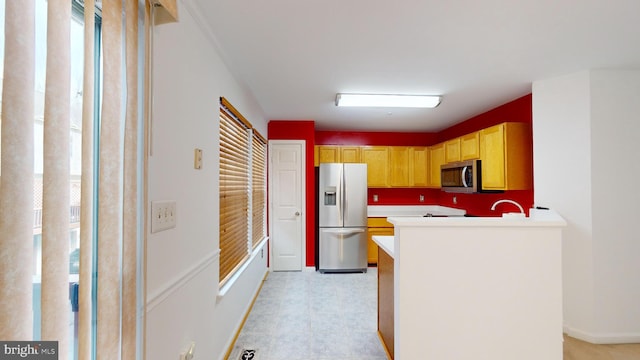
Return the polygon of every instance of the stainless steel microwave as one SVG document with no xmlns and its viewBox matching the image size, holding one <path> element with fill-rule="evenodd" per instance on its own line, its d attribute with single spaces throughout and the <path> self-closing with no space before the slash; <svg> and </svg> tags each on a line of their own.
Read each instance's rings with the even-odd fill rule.
<svg viewBox="0 0 640 360">
<path fill-rule="evenodd" d="M 481 160 L 469 160 L 467 161 L 458 162 L 446 164 L 441 166 L 441 189 L 446 192 L 471 193 L 480 192 L 482 188 L 481 183 Z"/>
</svg>

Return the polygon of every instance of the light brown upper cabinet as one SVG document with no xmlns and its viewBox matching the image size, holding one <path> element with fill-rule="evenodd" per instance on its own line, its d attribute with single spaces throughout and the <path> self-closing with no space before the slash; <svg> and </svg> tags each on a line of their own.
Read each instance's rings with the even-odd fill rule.
<svg viewBox="0 0 640 360">
<path fill-rule="evenodd" d="M 479 149 L 479 132 L 474 132 L 445 142 L 445 163 L 449 163 L 467 160 L 478 159 L 480 158 Z"/>
<path fill-rule="evenodd" d="M 318 152 L 317 150 L 318 156 L 318 163 L 334 163 L 341 162 L 340 157 L 340 147 L 333 145 L 321 145 L 317 146 Z"/>
<path fill-rule="evenodd" d="M 441 186 L 441 165 L 445 163 L 445 143 L 441 143 L 429 147 L 429 158 L 428 156 L 429 164 L 429 187 L 433 187 L 440 188 Z"/>
<path fill-rule="evenodd" d="M 341 146 L 340 149 L 340 162 L 347 163 L 358 163 L 362 162 L 361 160 L 360 151 L 360 147 L 356 146 Z"/>
<path fill-rule="evenodd" d="M 447 163 L 456 162 L 460 161 L 460 138 L 457 138 L 446 141 L 444 144 L 445 148 L 445 162 Z"/>
<path fill-rule="evenodd" d="M 410 185 L 409 172 L 410 165 L 409 152 L 409 147 L 399 146 L 389 146 L 389 185 L 392 187 L 407 187 Z"/>
<path fill-rule="evenodd" d="M 409 179 L 410 181 L 409 186 L 416 187 L 425 187 L 429 186 L 428 179 L 428 147 L 409 147 Z"/>
<path fill-rule="evenodd" d="M 480 156 L 482 168 L 482 189 L 487 190 L 522 190 L 531 189 L 533 184 L 532 161 L 531 125 L 524 123 L 503 123 L 498 125 L 487 128 L 480 131 Z"/>
<path fill-rule="evenodd" d="M 423 147 L 389 146 L 389 162 L 388 179 L 390 187 L 428 187 L 428 147 Z"/>
<path fill-rule="evenodd" d="M 316 145 L 314 148 L 314 162 L 315 166 L 319 166 L 319 163 L 362 163 L 360 154 L 361 148 L 357 146 L 322 145 Z"/>
<path fill-rule="evenodd" d="M 460 137 L 460 157 L 461 161 L 468 160 L 480 159 L 479 143 L 479 132 L 477 131 Z"/>
<path fill-rule="evenodd" d="M 367 164 L 367 171 L 368 187 L 388 187 L 389 185 L 388 175 L 389 171 L 389 148 L 385 146 L 366 146 L 361 148 L 361 161 Z"/>
</svg>

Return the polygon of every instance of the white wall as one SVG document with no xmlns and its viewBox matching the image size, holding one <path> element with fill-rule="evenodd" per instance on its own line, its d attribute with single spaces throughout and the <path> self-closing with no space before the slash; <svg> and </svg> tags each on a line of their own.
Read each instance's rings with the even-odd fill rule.
<svg viewBox="0 0 640 360">
<path fill-rule="evenodd" d="M 638 231 L 638 207 L 640 203 L 640 192 L 638 188 L 640 176 L 640 147 L 640 71 L 612 71 L 600 70 L 591 72 L 592 118 L 592 156 L 593 214 L 594 263 L 595 267 L 594 282 L 596 291 L 594 295 L 596 312 L 595 323 L 600 337 L 634 337 L 640 343 L 640 235 Z"/>
<path fill-rule="evenodd" d="M 591 191 L 590 136 L 589 75 L 585 72 L 548 80 L 535 82 L 533 86 L 533 136 L 534 158 L 534 204 L 553 208 L 565 218 L 568 224 L 563 233 L 563 283 L 564 323 L 583 329 L 592 329 L 593 302 L 592 295 L 593 254 L 591 236 Z"/>
<path fill-rule="evenodd" d="M 565 331 L 571 335 L 592 342 L 640 342 L 640 290 L 637 285 L 640 281 L 640 244 L 635 229 L 633 209 L 640 200 L 640 193 L 634 190 L 634 179 L 640 176 L 640 169 L 636 159 L 638 152 L 633 146 L 640 129 L 638 121 L 640 90 L 640 72 L 599 70 L 583 72 L 535 82 L 533 86 L 533 119 L 535 204 L 552 207 L 565 217 L 569 224 L 563 235 L 563 286 Z"/>
<path fill-rule="evenodd" d="M 230 73 L 215 48 L 209 32 L 197 18 L 199 11 L 186 1 L 178 1 L 179 22 L 157 26 L 154 33 L 154 98 L 152 132 L 152 155 L 149 159 L 149 171 L 147 183 L 149 200 L 175 200 L 177 204 L 177 226 L 173 229 L 148 235 L 146 251 L 147 265 L 146 274 L 147 312 L 146 359 L 176 359 L 192 340 L 196 342 L 196 358 L 221 359 L 227 350 L 266 272 L 266 251 L 252 259 L 248 268 L 224 297 L 218 297 L 219 199 L 218 187 L 219 171 L 218 117 L 220 96 L 227 98 L 266 137 L 267 121 L 255 100 Z M 203 166 L 200 171 L 193 168 L 194 148 L 203 149 Z"/>
</svg>

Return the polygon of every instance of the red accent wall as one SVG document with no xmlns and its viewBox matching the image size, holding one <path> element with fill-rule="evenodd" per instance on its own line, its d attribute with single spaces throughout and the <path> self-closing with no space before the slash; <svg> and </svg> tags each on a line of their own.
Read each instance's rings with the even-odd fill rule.
<svg viewBox="0 0 640 360">
<path fill-rule="evenodd" d="M 437 141 L 432 144 L 454 138 L 495 125 L 505 122 L 522 122 L 532 124 L 532 94 L 529 94 L 466 120 L 441 131 L 437 135 Z"/>
<path fill-rule="evenodd" d="M 369 145 L 392 146 L 426 146 L 436 143 L 437 135 L 438 134 L 434 133 L 381 132 L 351 132 L 329 131 L 317 131 L 315 135 L 316 145 Z"/>
<path fill-rule="evenodd" d="M 516 206 L 508 204 L 499 204 L 494 211 L 489 210 L 495 201 L 502 199 L 509 199 L 520 203 L 528 214 L 528 209 L 533 206 L 533 191 L 528 190 L 508 191 L 500 193 L 478 193 L 474 194 L 454 193 L 450 193 L 444 192 L 439 189 L 419 188 L 368 188 L 368 205 L 439 205 L 453 208 L 464 209 L 469 214 L 480 216 L 500 216 L 504 212 L 515 212 L 519 211 Z M 373 196 L 378 194 L 378 202 L 373 202 Z M 424 202 L 419 201 L 420 195 L 424 195 Z"/>
<path fill-rule="evenodd" d="M 440 197 L 441 189 L 419 188 L 368 188 L 368 205 L 431 205 L 438 204 Z M 420 203 L 419 199 L 420 195 L 424 195 L 424 202 Z M 374 195 L 378 195 L 378 202 L 373 202 Z"/>
<path fill-rule="evenodd" d="M 512 101 L 450 127 L 438 133 L 438 142 L 447 140 L 505 122 L 520 122 L 532 124 L 532 94 L 528 94 Z M 521 191 L 507 191 L 500 193 L 456 194 L 441 192 L 439 199 L 439 205 L 465 209 L 467 213 L 482 216 L 500 216 L 504 212 L 511 212 L 518 211 L 516 206 L 509 204 L 499 204 L 494 212 L 490 210 L 493 203 L 501 199 L 510 199 L 516 201 L 522 205 L 528 214 L 528 209 L 532 207 L 534 199 L 534 190 L 523 190 Z M 457 204 L 453 204 L 453 196 L 456 196 Z M 526 146 L 532 146 L 532 137 Z"/>
<path fill-rule="evenodd" d="M 315 128 L 315 122 L 311 120 L 291 121 L 281 121 L 273 120 L 268 122 L 268 140 L 305 140 L 305 183 L 306 209 L 305 213 L 306 229 L 306 266 L 315 266 L 315 210 L 316 206 L 314 160 Z"/>
<path fill-rule="evenodd" d="M 516 205 L 506 203 L 497 205 L 495 211 L 491 211 L 491 207 L 495 201 L 502 199 L 509 199 L 518 202 L 524 209 L 527 214 L 533 205 L 533 190 L 512 190 L 501 193 L 478 193 L 474 194 L 452 193 L 440 192 L 438 205 L 463 209 L 469 214 L 480 216 L 500 216 L 506 212 L 520 212 Z M 452 203 L 455 196 L 457 204 Z"/>
</svg>

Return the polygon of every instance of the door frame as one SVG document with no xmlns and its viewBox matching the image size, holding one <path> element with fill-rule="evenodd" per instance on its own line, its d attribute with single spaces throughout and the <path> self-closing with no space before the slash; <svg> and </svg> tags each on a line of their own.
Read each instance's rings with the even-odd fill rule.
<svg viewBox="0 0 640 360">
<path fill-rule="evenodd" d="M 306 194 L 306 140 L 301 139 L 299 140 L 268 140 L 268 159 L 269 163 L 268 170 L 268 191 L 267 195 L 268 207 L 269 241 L 269 262 L 268 271 L 273 271 L 273 233 L 273 221 L 272 217 L 273 211 L 273 202 L 270 200 L 273 193 L 272 173 L 273 169 L 272 163 L 273 147 L 279 145 L 300 145 L 301 151 L 301 166 L 300 164 L 301 180 L 300 194 L 301 202 L 301 253 L 301 271 L 305 271 L 306 265 L 306 256 L 307 252 L 306 245 L 306 220 L 307 214 L 306 201 L 307 203 Z"/>
</svg>

